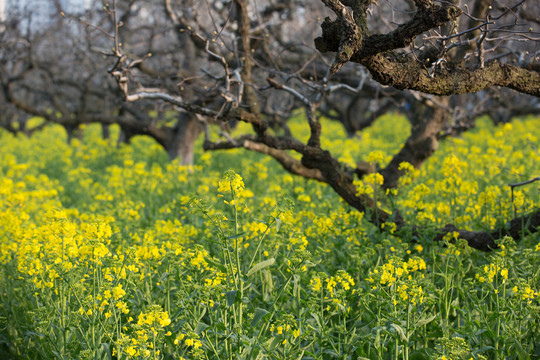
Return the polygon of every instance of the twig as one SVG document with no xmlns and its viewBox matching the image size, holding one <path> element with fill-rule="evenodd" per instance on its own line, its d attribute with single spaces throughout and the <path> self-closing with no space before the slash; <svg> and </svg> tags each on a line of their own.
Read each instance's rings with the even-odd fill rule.
<svg viewBox="0 0 540 360">
<path fill-rule="evenodd" d="M 511 188 L 511 197 L 514 213 L 514 218 L 518 217 L 517 216 L 517 210 L 514 201 L 514 188 L 517 187 L 523 186 L 537 181 L 540 181 L 540 177 L 535 177 L 535 178 L 525 181 L 517 183 L 510 183 L 509 185 Z"/>
</svg>

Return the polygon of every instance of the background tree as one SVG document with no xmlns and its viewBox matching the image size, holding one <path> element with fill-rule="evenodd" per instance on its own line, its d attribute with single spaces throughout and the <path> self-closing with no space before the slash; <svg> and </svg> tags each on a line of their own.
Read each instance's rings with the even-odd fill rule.
<svg viewBox="0 0 540 360">
<path fill-rule="evenodd" d="M 29 116 L 37 116 L 46 120 L 37 129 L 50 123 L 61 124 L 66 130 L 69 142 L 75 136 L 80 135 L 80 124 L 101 122 L 105 138 L 109 136 L 109 124 L 118 124 L 121 130 L 118 142 L 128 142 L 134 135 L 147 135 L 152 137 L 165 148 L 171 159 L 182 157 L 183 163 L 193 164 L 193 143 L 202 129 L 187 113 L 180 114 L 152 101 L 141 102 L 129 104 L 122 101 L 119 89 L 107 73 L 109 65 L 104 59 L 110 40 L 107 35 L 115 30 L 112 22 L 94 7 L 87 10 L 83 17 L 76 6 L 71 14 L 55 0 L 50 0 L 49 5 L 55 15 L 49 20 L 49 12 L 11 13 L 0 34 L 2 67 L 0 100 L 5 107 L 1 121 L 2 126 L 12 132 L 24 131 L 28 134 L 32 131 L 24 127 Z M 170 59 L 170 46 L 177 46 L 177 36 L 166 36 L 173 31 L 162 27 L 152 18 L 151 24 L 134 23 L 138 30 L 134 32 L 133 42 L 144 41 L 138 46 L 154 49 L 155 55 L 153 60 L 140 65 L 151 76 L 162 76 L 171 77 L 174 72 L 168 72 L 167 61 L 176 63 L 176 59 Z M 149 10 L 135 6 L 135 2 L 127 2 L 123 18 L 118 19 L 128 25 L 131 19 L 141 16 L 147 19 Z M 33 24 L 26 19 L 47 16 L 39 22 L 40 26 L 25 26 L 21 24 Z"/>
</svg>

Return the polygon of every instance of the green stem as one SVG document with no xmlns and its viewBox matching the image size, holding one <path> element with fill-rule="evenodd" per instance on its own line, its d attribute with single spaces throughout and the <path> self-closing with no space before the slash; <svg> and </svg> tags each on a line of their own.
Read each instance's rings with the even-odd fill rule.
<svg viewBox="0 0 540 360">
<path fill-rule="evenodd" d="M 236 277 L 234 275 L 234 270 L 232 266 L 233 262 L 232 257 L 230 250 L 230 246 L 228 238 L 220 225 L 215 220 L 215 219 L 210 216 L 207 211 L 202 208 L 196 201 L 195 206 L 202 212 L 204 216 L 208 218 L 218 230 L 222 241 L 227 243 L 223 246 L 222 244 L 222 248 L 225 246 L 228 259 L 228 265 L 230 273 L 228 276 L 232 277 L 233 281 L 234 281 L 235 289 L 238 290 L 238 286 Z"/>
<path fill-rule="evenodd" d="M 406 332 L 405 330 L 407 341 L 404 345 L 404 360 L 408 360 L 409 343 L 408 341 L 410 334 L 409 335 L 410 319 L 410 309 L 411 307 L 409 302 L 407 305 L 407 313 Z"/>
<path fill-rule="evenodd" d="M 59 286 L 60 288 L 61 314 L 60 323 L 63 339 L 62 355 L 66 345 L 67 338 L 66 335 L 66 324 L 65 313 L 66 307 L 64 295 L 64 284 L 63 280 L 64 276 L 63 271 L 59 271 L 61 276 L 59 280 L 60 282 Z M 64 238 L 62 235 L 61 248 L 61 265 L 63 268 L 64 262 Z"/>
<path fill-rule="evenodd" d="M 219 353 L 217 351 L 212 342 L 209 338 L 207 333 L 205 330 L 204 335 L 207 340 L 207 343 L 210 345 L 212 350 L 216 357 L 216 359 L 219 359 L 220 357 Z"/>
<path fill-rule="evenodd" d="M 500 338 L 501 316 L 497 316 L 496 333 L 496 337 L 495 346 L 496 354 L 495 359 L 499 359 L 499 344 Z M 496 277 L 495 281 L 497 293 L 495 294 L 496 296 L 496 313 L 500 315 L 500 304 L 499 300 L 498 283 L 498 277 Z"/>
<path fill-rule="evenodd" d="M 276 217 L 274 217 L 270 223 L 271 224 L 268 224 L 265 230 L 261 236 L 257 245 L 257 246 L 248 266 L 248 269 L 252 269 L 251 268 L 256 257 L 264 239 L 267 233 L 271 226 L 275 223 L 276 219 L 281 213 L 282 212 L 278 213 Z"/>
<path fill-rule="evenodd" d="M 274 300 L 271 305 L 272 309 L 270 316 L 264 326 L 261 327 L 259 331 L 255 340 L 254 344 L 258 343 L 258 341 L 261 336 L 268 328 L 276 312 L 277 308 L 276 309 L 276 304 L 292 279 L 294 275 L 294 272 L 286 281 L 281 287 L 277 297 Z M 254 345 L 252 349 L 255 349 Z"/>
<path fill-rule="evenodd" d="M 96 311 L 95 307 L 96 301 L 96 270 L 95 251 L 95 247 L 96 246 L 92 245 L 92 266 L 93 272 L 92 295 L 92 322 L 91 326 L 92 340 L 92 350 L 94 351 L 96 350 L 95 333 Z"/>
<path fill-rule="evenodd" d="M 170 317 L 171 312 L 170 307 L 170 259 L 167 264 L 167 270 L 166 289 L 166 310 Z"/>
<path fill-rule="evenodd" d="M 382 360 L 382 347 L 380 339 L 380 329 L 379 329 L 381 322 L 381 311 L 382 307 L 380 306 L 378 307 L 377 326 L 378 330 L 377 331 L 377 351 L 379 360 Z"/>
<path fill-rule="evenodd" d="M 233 205 L 234 216 L 235 228 L 235 250 L 236 254 L 237 278 L 239 283 L 241 280 L 240 257 L 239 250 L 239 244 L 238 233 L 239 235 L 238 211 L 236 203 L 236 198 L 234 190 L 232 188 L 232 182 L 231 185 L 231 189 Z"/>
<path fill-rule="evenodd" d="M 226 356 L 228 359 L 232 359 L 232 352 L 229 348 L 229 336 L 226 336 L 225 341 L 224 339 L 225 344 L 225 348 Z M 228 314 L 229 310 L 225 309 L 225 313 L 223 317 L 223 312 L 222 314 L 223 322 L 226 330 L 227 329 L 229 328 L 228 319 L 229 319 Z"/>
</svg>

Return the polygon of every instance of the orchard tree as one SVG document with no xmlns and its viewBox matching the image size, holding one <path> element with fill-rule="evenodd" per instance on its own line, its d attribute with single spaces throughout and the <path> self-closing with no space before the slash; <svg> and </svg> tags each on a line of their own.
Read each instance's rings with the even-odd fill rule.
<svg viewBox="0 0 540 360">
<path fill-rule="evenodd" d="M 114 2 L 110 12 L 116 26 L 113 55 L 116 59 L 110 71 L 116 80 L 126 102 L 150 100 L 172 104 L 182 113 L 192 114 L 205 126 L 205 150 L 229 149 L 240 147 L 269 155 L 292 173 L 327 183 L 351 206 L 363 212 L 374 225 L 395 222 L 398 231 L 405 230 L 420 236 L 422 229 L 407 223 L 396 209 L 393 213 L 382 210 L 370 196 L 358 195 L 353 181 L 374 170 L 365 166 L 351 167 L 339 162 L 330 152 L 321 146 L 320 110 L 323 103 L 331 104 L 333 93 L 346 89 L 352 94 L 362 94 L 362 90 L 388 88 L 413 91 L 396 97 L 417 99 L 419 104 L 412 109 L 412 134 L 386 168 L 378 170 L 385 178 L 385 188 L 396 186 L 401 175 L 398 165 L 406 161 L 417 167 L 435 151 L 442 131 L 450 133 L 459 125 L 448 127 L 452 107 L 467 105 L 467 100 L 449 96 L 485 91 L 468 99 L 489 105 L 471 112 L 475 115 L 488 112 L 494 106 L 493 87 L 503 87 L 534 96 L 525 100 L 532 112 L 537 111 L 540 92 L 539 60 L 537 51 L 539 20 L 529 15 L 538 12 L 538 4 L 524 1 L 503 4 L 490 0 L 451 2 L 426 0 L 390 1 L 377 5 L 369 0 L 327 0 L 309 4 L 282 1 L 252 2 L 248 0 L 212 1 L 202 7 L 190 1 L 175 2 L 164 0 L 167 17 L 175 25 L 177 33 L 187 43 L 186 34 L 192 42 L 181 59 L 198 58 L 197 65 L 187 66 L 188 75 L 181 74 L 176 88 L 161 85 L 150 87 L 134 83 L 135 72 L 151 73 L 142 68 L 144 54 L 130 58 L 130 44 L 124 44 L 119 34 L 124 24 L 118 21 L 119 11 Z M 535 232 L 540 222 L 539 209 L 532 213 L 509 222 L 508 226 L 488 232 L 468 232 L 449 225 L 439 230 L 437 238 L 441 239 L 447 232 L 456 231 L 475 248 L 486 250 L 496 247 L 494 240 L 505 235 L 519 237 L 522 232 Z M 289 116 L 298 105 L 304 107 L 310 136 L 306 143 L 287 132 L 286 121 L 275 121 Z M 211 141 L 209 123 L 220 123 L 224 127 L 235 120 L 250 123 L 254 132 L 233 138 L 223 132 L 223 140 Z M 464 129 L 471 126 L 472 117 L 464 118 Z M 321 36 L 312 38 L 319 24 L 322 30 Z M 290 152 L 300 153 L 302 160 L 297 160 Z M 330 11 L 334 15 L 319 21 Z"/>
<path fill-rule="evenodd" d="M 7 108 L 17 112 L 21 118 L 25 119 L 29 116 L 37 116 L 46 120 L 40 127 L 50 123 L 56 123 L 62 125 L 68 133 L 68 141 L 76 134 L 80 124 L 93 122 L 112 123 L 116 117 L 114 104 L 119 107 L 123 105 L 114 95 L 118 90 L 114 83 L 101 74 L 106 70 L 103 64 L 102 55 L 97 56 L 90 46 L 94 40 L 89 30 L 71 34 L 64 26 L 58 9 L 58 19 L 51 21 L 37 31 L 21 28 L 20 23 L 24 23 L 24 14 L 19 18 L 13 16 L 0 34 L 1 48 L 0 55 L 2 59 L 0 81 L 2 88 L 2 98 Z M 37 129 L 26 129 L 20 126 L 18 128 L 27 133 Z"/>
</svg>

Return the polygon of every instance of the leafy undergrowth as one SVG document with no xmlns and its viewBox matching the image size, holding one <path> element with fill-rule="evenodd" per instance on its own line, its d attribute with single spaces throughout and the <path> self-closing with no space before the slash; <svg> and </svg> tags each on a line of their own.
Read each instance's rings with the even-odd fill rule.
<svg viewBox="0 0 540 360">
<path fill-rule="evenodd" d="M 196 167 L 185 167 L 167 161 L 166 154 L 147 138 L 136 138 L 131 146 L 116 147 L 114 141 L 100 139 L 97 126 L 86 127 L 84 141 L 66 145 L 62 128 L 51 126 L 29 139 L 0 132 L 0 291 L 0 353 L 4 358 L 43 359 L 364 359 L 534 359 L 540 357 L 540 243 L 535 233 L 517 243 L 508 237 L 501 241 L 501 249 L 488 253 L 477 252 L 451 236 L 443 243 L 433 243 L 428 231 L 452 222 L 462 229 L 490 229 L 540 206 L 538 183 L 515 188 L 513 202 L 508 184 L 523 181 L 539 175 L 538 119 L 531 118 L 496 127 L 481 119 L 477 128 L 456 139 L 448 139 L 420 170 L 409 169 L 399 189 L 385 195 L 378 187 L 380 179 L 373 175 L 357 183 L 358 191 L 373 195 L 386 210 L 397 207 L 411 224 L 421 224 L 426 230 L 426 236 L 414 243 L 406 234 L 392 235 L 392 224 L 382 233 L 365 221 L 362 214 L 344 204 L 327 186 L 286 174 L 268 157 L 239 150 L 196 154 Z M 343 161 L 367 160 L 380 167 L 385 165 L 408 133 L 407 122 L 396 115 L 383 117 L 359 138 L 346 139 L 338 123 L 323 123 L 327 134 L 322 144 Z M 292 132 L 302 133 L 300 118 L 291 124 Z"/>
</svg>

